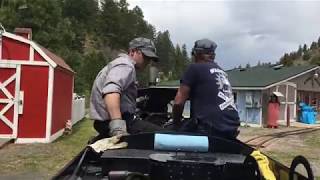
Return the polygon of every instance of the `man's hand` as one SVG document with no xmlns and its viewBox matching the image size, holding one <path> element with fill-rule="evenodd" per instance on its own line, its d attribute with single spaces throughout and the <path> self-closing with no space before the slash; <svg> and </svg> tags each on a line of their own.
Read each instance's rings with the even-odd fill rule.
<svg viewBox="0 0 320 180">
<path fill-rule="evenodd" d="M 124 135 L 128 135 L 127 131 L 126 122 L 125 120 L 117 119 L 113 120 L 112 119 L 109 123 L 109 135 L 111 136 Z"/>
</svg>

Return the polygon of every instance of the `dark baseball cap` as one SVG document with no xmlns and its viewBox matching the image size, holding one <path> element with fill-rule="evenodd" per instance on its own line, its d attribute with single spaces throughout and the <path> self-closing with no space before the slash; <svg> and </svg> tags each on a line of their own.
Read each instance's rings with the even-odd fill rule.
<svg viewBox="0 0 320 180">
<path fill-rule="evenodd" d="M 129 44 L 129 49 L 137 49 L 141 50 L 144 55 L 151 58 L 152 60 L 157 61 L 158 61 L 158 56 L 156 54 L 156 49 L 154 44 L 152 40 L 146 38 L 140 37 L 133 39 Z"/>
<path fill-rule="evenodd" d="M 212 54 L 214 53 L 216 48 L 217 48 L 217 44 L 214 42 L 208 39 L 202 39 L 195 41 L 195 42 L 194 46 L 192 50 L 192 54 L 200 53 L 205 54 Z"/>
</svg>

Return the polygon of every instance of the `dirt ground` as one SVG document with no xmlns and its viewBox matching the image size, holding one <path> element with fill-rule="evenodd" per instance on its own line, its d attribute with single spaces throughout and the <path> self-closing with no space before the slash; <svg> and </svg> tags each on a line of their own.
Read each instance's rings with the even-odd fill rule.
<svg viewBox="0 0 320 180">
<path fill-rule="evenodd" d="M 291 135 L 273 140 L 265 144 L 265 147 L 260 148 L 260 150 L 272 158 L 282 163 L 287 166 L 290 166 L 291 162 L 296 155 L 301 155 L 307 158 L 310 163 L 313 170 L 315 176 L 320 177 L 320 129 L 313 132 L 303 134 Z M 277 129 L 259 128 L 248 128 L 242 127 L 240 132 L 239 139 L 243 141 L 246 141 L 254 137 L 266 134 L 271 134 L 284 131 L 289 131 L 302 129 L 304 128 L 297 128 L 291 127 L 289 128 L 285 127 L 281 127 Z M 303 168 L 298 166 L 298 171 L 305 175 Z"/>
</svg>

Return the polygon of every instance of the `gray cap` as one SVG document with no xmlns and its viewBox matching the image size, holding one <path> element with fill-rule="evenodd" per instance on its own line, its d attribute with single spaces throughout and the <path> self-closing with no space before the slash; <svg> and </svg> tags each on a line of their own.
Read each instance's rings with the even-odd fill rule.
<svg viewBox="0 0 320 180">
<path fill-rule="evenodd" d="M 202 39 L 195 41 L 195 42 L 194 46 L 192 50 L 192 54 L 202 53 L 203 54 L 212 54 L 214 53 L 216 48 L 217 48 L 217 44 L 214 42 L 208 39 Z"/>
<path fill-rule="evenodd" d="M 158 56 L 156 54 L 156 49 L 154 44 L 152 40 L 146 38 L 140 37 L 133 39 L 129 44 L 129 49 L 137 49 L 141 50 L 144 55 L 151 58 L 155 61 L 158 61 Z"/>
</svg>

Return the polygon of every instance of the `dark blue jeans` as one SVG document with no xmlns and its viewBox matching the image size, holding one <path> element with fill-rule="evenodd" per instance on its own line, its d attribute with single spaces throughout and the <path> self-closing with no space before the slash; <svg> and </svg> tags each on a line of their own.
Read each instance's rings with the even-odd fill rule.
<svg viewBox="0 0 320 180">
<path fill-rule="evenodd" d="M 123 113 L 122 116 L 123 119 L 126 120 L 127 127 L 128 133 L 133 134 L 135 134 L 145 132 L 150 132 L 161 131 L 164 129 L 163 128 L 152 123 L 146 121 L 140 120 L 135 120 L 134 118 L 134 114 L 127 113 Z M 109 121 L 101 121 L 95 120 L 94 123 L 94 128 L 99 134 L 102 138 L 109 137 Z"/>
</svg>

